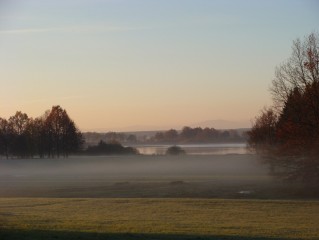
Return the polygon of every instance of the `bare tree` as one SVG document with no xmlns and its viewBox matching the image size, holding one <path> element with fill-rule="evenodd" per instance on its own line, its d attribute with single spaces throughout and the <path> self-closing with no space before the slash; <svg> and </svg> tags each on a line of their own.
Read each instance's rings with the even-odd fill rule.
<svg viewBox="0 0 319 240">
<path fill-rule="evenodd" d="M 305 37 L 303 42 L 299 39 L 293 41 L 292 50 L 292 54 L 288 60 L 276 68 L 275 73 L 275 77 L 272 82 L 272 86 L 270 90 L 272 94 L 275 106 L 277 109 L 281 110 L 284 105 L 287 101 L 291 92 L 295 89 L 298 89 L 302 93 L 308 85 L 314 82 L 319 82 L 319 35 L 315 33 L 311 33 L 309 36 Z"/>
</svg>

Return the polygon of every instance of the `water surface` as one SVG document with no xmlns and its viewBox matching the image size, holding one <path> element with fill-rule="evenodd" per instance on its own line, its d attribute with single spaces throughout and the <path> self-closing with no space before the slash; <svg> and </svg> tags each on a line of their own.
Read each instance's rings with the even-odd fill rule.
<svg viewBox="0 0 319 240">
<path fill-rule="evenodd" d="M 246 154 L 249 152 L 245 143 L 219 143 L 217 144 L 177 144 L 182 148 L 183 148 L 188 155 L 214 155 L 235 154 Z M 173 145 L 164 144 L 160 144 L 158 145 L 148 145 L 136 146 L 137 150 L 142 154 L 149 155 L 164 155 L 169 147 Z"/>
</svg>

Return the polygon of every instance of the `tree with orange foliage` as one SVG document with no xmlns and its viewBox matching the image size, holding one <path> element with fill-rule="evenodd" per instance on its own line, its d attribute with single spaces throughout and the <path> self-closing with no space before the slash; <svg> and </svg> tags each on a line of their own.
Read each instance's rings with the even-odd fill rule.
<svg viewBox="0 0 319 240">
<path fill-rule="evenodd" d="M 248 143 L 251 148 L 255 149 L 258 154 L 264 155 L 268 155 L 272 152 L 275 147 L 276 143 L 276 127 L 278 119 L 277 115 L 276 114 L 272 108 L 264 108 L 261 112 L 260 116 L 257 117 L 252 128 L 248 133 Z"/>
<path fill-rule="evenodd" d="M 52 157 L 59 157 L 62 155 L 66 158 L 69 154 L 69 153 L 77 150 L 80 148 L 83 142 L 82 135 L 76 126 L 73 120 L 70 119 L 66 111 L 59 106 L 53 106 L 51 110 L 46 118 L 44 122 L 44 128 L 47 138 L 47 145 L 48 155 Z"/>
<path fill-rule="evenodd" d="M 271 90 L 274 101 L 274 107 L 265 111 L 258 117 L 257 117 L 249 134 L 249 145 L 258 153 L 263 152 L 267 156 L 272 166 L 278 166 L 282 176 L 292 179 L 299 179 L 309 183 L 319 184 L 319 35 L 312 33 L 302 42 L 299 39 L 293 42 L 292 55 L 286 62 L 276 69 L 275 78 Z"/>
</svg>

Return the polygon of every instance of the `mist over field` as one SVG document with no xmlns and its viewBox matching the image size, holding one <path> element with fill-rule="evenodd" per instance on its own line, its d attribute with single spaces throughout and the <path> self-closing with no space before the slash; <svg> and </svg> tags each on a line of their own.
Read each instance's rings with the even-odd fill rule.
<svg viewBox="0 0 319 240">
<path fill-rule="evenodd" d="M 31 196 L 36 197 L 178 197 L 258 197 L 268 193 L 263 193 L 261 189 L 269 188 L 275 180 L 268 175 L 268 170 L 266 166 L 261 164 L 259 159 L 254 155 L 229 154 L 231 155 L 218 155 L 196 156 L 185 155 L 181 156 L 112 156 L 90 157 L 71 157 L 67 159 L 12 159 L 0 161 L 0 197 L 27 197 Z"/>
</svg>

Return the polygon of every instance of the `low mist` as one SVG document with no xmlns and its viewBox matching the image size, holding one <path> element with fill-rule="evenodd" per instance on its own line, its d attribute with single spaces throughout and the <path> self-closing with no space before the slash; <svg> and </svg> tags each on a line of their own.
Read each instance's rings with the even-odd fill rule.
<svg viewBox="0 0 319 240">
<path fill-rule="evenodd" d="M 274 181 L 267 174 L 268 170 L 255 155 L 247 155 L 234 154 L 228 155 L 193 156 L 188 155 L 178 156 L 118 156 L 84 157 L 72 157 L 65 159 L 9 159 L 0 161 L 0 197 L 7 197 L 19 196 L 24 197 L 141 197 L 210 197 L 215 196 L 228 197 L 236 196 L 241 193 L 253 195 L 259 187 L 264 187 Z"/>
</svg>

